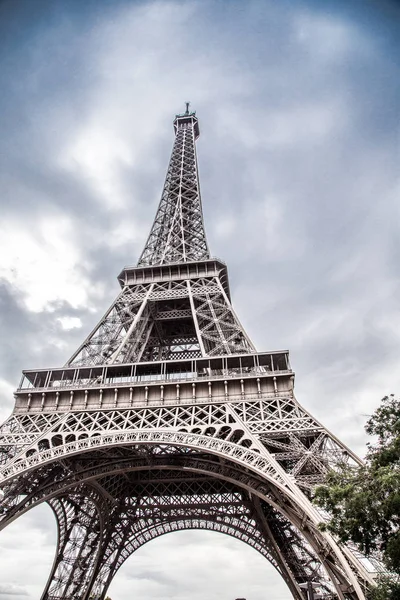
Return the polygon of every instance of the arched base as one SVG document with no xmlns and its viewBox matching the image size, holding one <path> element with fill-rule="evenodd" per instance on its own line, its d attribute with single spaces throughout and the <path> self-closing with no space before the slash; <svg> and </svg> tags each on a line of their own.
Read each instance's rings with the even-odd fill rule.
<svg viewBox="0 0 400 600">
<path fill-rule="evenodd" d="M 60 529 L 58 551 L 52 574 L 43 599 L 73 597 L 78 599 L 76 582 L 80 580 L 81 600 L 88 600 L 92 594 L 101 599 L 115 574 L 129 555 L 144 543 L 175 528 L 184 529 L 195 527 L 225 532 L 244 541 L 265 555 L 278 570 L 288 585 L 294 598 L 304 598 L 303 586 L 312 579 L 324 598 L 357 598 L 335 556 L 325 548 L 323 557 L 319 552 L 324 535 L 309 528 L 291 499 L 282 493 L 282 486 L 251 469 L 245 468 L 237 461 L 188 446 L 164 444 L 148 444 L 142 439 L 141 443 L 103 447 L 80 454 L 72 453 L 62 461 L 45 461 L 40 467 L 26 471 L 25 496 L 11 506 L 5 521 L 13 519 L 38 502 L 49 501 L 56 513 Z M 20 475 L 17 480 L 21 490 L 23 480 Z"/>
</svg>

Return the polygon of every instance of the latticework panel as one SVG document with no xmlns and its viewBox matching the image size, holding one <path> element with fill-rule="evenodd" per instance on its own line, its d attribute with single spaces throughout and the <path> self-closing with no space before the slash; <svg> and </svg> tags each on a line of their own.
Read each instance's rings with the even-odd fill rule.
<svg viewBox="0 0 400 600">
<path fill-rule="evenodd" d="M 193 115 L 186 119 L 177 119 L 176 136 L 163 190 L 161 199 L 151 231 L 142 254 L 138 262 L 138 266 L 142 265 L 161 264 L 200 260 L 210 257 L 206 239 L 203 220 L 198 175 L 195 142 L 196 135 L 195 128 L 197 121 Z"/>
<path fill-rule="evenodd" d="M 15 456 L 18 449 L 28 458 L 41 450 L 56 448 L 94 436 L 153 429 L 161 429 L 201 434 L 236 443 L 241 446 L 259 451 L 256 441 L 260 442 L 289 475 L 294 477 L 301 488 L 308 494 L 316 484 L 322 483 L 329 470 L 349 461 L 354 461 L 354 455 L 315 420 L 292 398 L 277 397 L 249 400 L 240 402 L 150 407 L 108 410 L 76 411 L 59 415 L 42 413 L 13 416 L 9 429 L 14 427 L 16 431 L 5 431 L 0 438 L 0 445 L 3 450 L 4 461 L 10 466 L 12 457 L 8 449 L 13 448 Z"/>
<path fill-rule="evenodd" d="M 191 358 L 229 354 L 241 354 L 254 351 L 254 347 L 240 323 L 218 277 L 197 278 L 192 281 L 162 281 L 144 285 L 126 286 L 106 314 L 67 364 L 71 366 L 94 366 L 102 364 L 110 364 Z"/>
<path fill-rule="evenodd" d="M 193 300 L 193 305 L 204 355 L 209 356 L 249 352 L 254 351 L 254 347 L 237 318 L 219 280 L 216 278 L 211 280 L 207 279 L 201 279 L 189 283 Z"/>
<path fill-rule="evenodd" d="M 179 523 L 182 528 L 187 525 L 189 519 L 196 523 L 213 522 L 224 524 L 217 517 L 220 513 L 217 504 L 225 499 L 219 482 L 213 479 L 212 485 L 204 488 L 205 474 L 210 473 L 212 477 L 233 482 L 254 494 L 262 496 L 267 503 L 286 514 L 286 521 L 277 516 L 272 519 L 271 513 L 256 507 L 258 524 L 263 524 L 263 532 L 267 531 L 271 542 L 268 552 L 289 585 L 296 585 L 320 572 L 316 567 L 323 564 L 332 571 L 336 585 L 347 586 L 346 562 L 339 558 L 317 527 L 318 518 L 312 523 L 305 514 L 310 510 L 301 495 L 289 493 L 296 488 L 278 472 L 274 461 L 259 453 L 222 440 L 218 444 L 224 452 L 219 455 L 212 453 L 217 439 L 193 434 L 176 434 L 172 437 L 155 432 L 154 437 L 144 430 L 132 445 L 114 445 L 110 434 L 104 438 L 105 445 L 99 445 L 100 439 L 95 434 L 93 450 L 88 454 L 63 452 L 64 459 L 40 465 L 35 457 L 36 470 L 20 471 L 4 488 L 8 495 L 6 505 L 10 507 L 9 513 L 4 516 L 5 524 L 38 502 L 57 496 L 63 497 L 81 481 L 90 481 L 97 494 L 111 503 L 108 510 L 100 509 L 101 516 L 111 515 L 103 526 L 104 534 L 100 545 L 96 536 L 88 543 L 89 530 L 79 524 L 66 551 L 60 551 L 60 558 L 56 585 L 66 588 L 82 577 L 81 564 L 75 576 L 70 568 L 71 558 L 79 554 L 78 547 L 92 548 L 91 558 L 93 569 L 92 577 L 105 554 L 105 549 L 114 536 L 117 525 L 115 507 L 136 507 L 133 516 L 142 524 L 132 534 L 132 548 L 137 546 L 137 539 L 142 540 L 139 545 L 149 540 L 154 533 L 160 535 L 167 532 L 160 524 L 160 517 L 163 513 L 169 523 Z M 129 540 L 124 536 L 124 543 L 108 553 L 108 576 L 119 563 L 115 562 L 116 554 L 120 554 Z M 160 461 L 175 469 L 175 482 L 165 489 L 165 484 L 173 478 L 164 470 L 158 471 L 157 477 L 152 474 Z M 156 513 L 156 528 L 151 524 L 152 534 L 147 536 L 143 520 Z M 235 526 L 245 542 L 249 531 L 240 520 Z M 223 510 L 234 518 L 238 516 L 237 507 L 231 497 L 232 506 Z M 20 490 L 19 503 L 13 510 L 11 497 Z M 130 469 L 140 469 L 142 474 L 132 479 L 129 474 Z M 331 590 L 326 573 L 321 580 L 327 591 Z M 90 533 L 97 532 L 98 528 L 94 520 L 90 526 Z M 246 542 L 254 546 L 258 538 L 253 530 L 252 541 Z M 283 485 L 288 485 L 289 496 L 282 495 Z M 84 450 L 86 438 L 75 444 Z M 191 512 L 183 511 L 181 505 L 184 500 Z M 192 443 L 200 441 L 201 455 Z M 86 516 L 95 519 L 95 512 L 85 511 Z M 206 491 L 209 497 L 206 502 L 200 498 Z M 304 531 L 305 537 L 296 532 L 296 527 Z M 120 443 L 123 438 L 118 434 L 114 439 Z M 223 456 L 234 462 L 229 466 Z M 19 488 L 13 487 L 13 481 L 18 482 Z M 179 445 L 170 445 L 173 438 Z M 190 479 L 189 472 L 198 473 Z M 349 598 L 363 597 L 350 594 Z M 71 536 L 64 536 L 63 540 L 69 540 Z M 47 452 L 42 450 L 41 455 L 45 457 Z M 118 498 L 115 506 L 112 498 Z M 274 530 L 272 520 L 278 528 Z M 293 592 L 294 597 L 302 597 Z M 90 559 L 84 554 L 86 562 Z"/>
<path fill-rule="evenodd" d="M 57 518 L 58 528 L 58 544 L 56 557 L 51 574 L 44 592 L 41 600 L 50 600 L 61 598 L 68 598 L 81 599 L 88 597 L 90 584 L 102 536 L 102 532 L 107 516 L 107 502 L 91 487 L 81 486 L 66 497 L 54 498 L 49 501 Z"/>
</svg>

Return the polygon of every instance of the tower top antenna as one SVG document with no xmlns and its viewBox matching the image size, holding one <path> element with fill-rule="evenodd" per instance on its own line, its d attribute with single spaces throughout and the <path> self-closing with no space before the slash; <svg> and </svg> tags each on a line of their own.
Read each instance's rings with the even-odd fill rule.
<svg viewBox="0 0 400 600">
<path fill-rule="evenodd" d="M 175 134 L 180 126 L 185 128 L 189 126 L 194 128 L 195 135 L 195 139 L 199 138 L 200 133 L 199 129 L 198 120 L 196 117 L 196 111 L 190 111 L 190 103 L 188 100 L 185 104 L 186 111 L 182 113 L 175 116 L 174 124 Z"/>
</svg>

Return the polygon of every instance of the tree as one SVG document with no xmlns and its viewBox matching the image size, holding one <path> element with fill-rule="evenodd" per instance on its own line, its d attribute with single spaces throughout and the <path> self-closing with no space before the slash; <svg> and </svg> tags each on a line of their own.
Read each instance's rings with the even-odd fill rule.
<svg viewBox="0 0 400 600">
<path fill-rule="evenodd" d="M 369 419 L 365 428 L 368 434 L 376 437 L 377 441 L 369 444 L 365 464 L 357 468 L 345 466 L 329 474 L 325 485 L 316 489 L 315 501 L 331 514 L 330 522 L 320 525 L 324 529 L 334 533 L 342 542 L 353 542 L 365 555 L 370 557 L 377 553 L 381 556 L 385 566 L 393 575 L 380 577 L 378 587 L 370 592 L 373 600 L 400 600 L 400 400 L 391 395 L 382 399 L 381 405 Z"/>
</svg>

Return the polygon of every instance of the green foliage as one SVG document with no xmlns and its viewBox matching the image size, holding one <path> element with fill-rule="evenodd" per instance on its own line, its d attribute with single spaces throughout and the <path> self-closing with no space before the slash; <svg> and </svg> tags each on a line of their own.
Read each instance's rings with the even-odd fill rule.
<svg viewBox="0 0 400 600">
<path fill-rule="evenodd" d="M 376 445 L 369 444 L 369 451 L 367 457 L 367 461 L 375 465 L 386 466 L 398 466 L 400 458 L 400 401 L 392 395 L 383 399 L 381 405 L 367 422 L 365 429 L 369 435 L 377 436 L 378 439 Z"/>
<path fill-rule="evenodd" d="M 377 587 L 371 590 L 371 600 L 400 600 L 400 581 L 398 577 L 381 576 L 377 581 Z"/>
<path fill-rule="evenodd" d="M 379 585 L 372 593 L 373 600 L 400 600 L 400 401 L 392 395 L 383 399 L 381 404 L 365 425 L 367 433 L 377 438 L 376 443 L 369 445 L 365 466 L 356 468 L 345 466 L 329 475 L 325 486 L 320 487 L 316 490 L 315 501 L 331 514 L 331 520 L 322 527 L 335 534 L 343 542 L 352 541 L 368 557 L 377 550 L 381 553 L 386 567 L 394 573 L 394 577 L 386 577 L 380 580 Z"/>
</svg>

